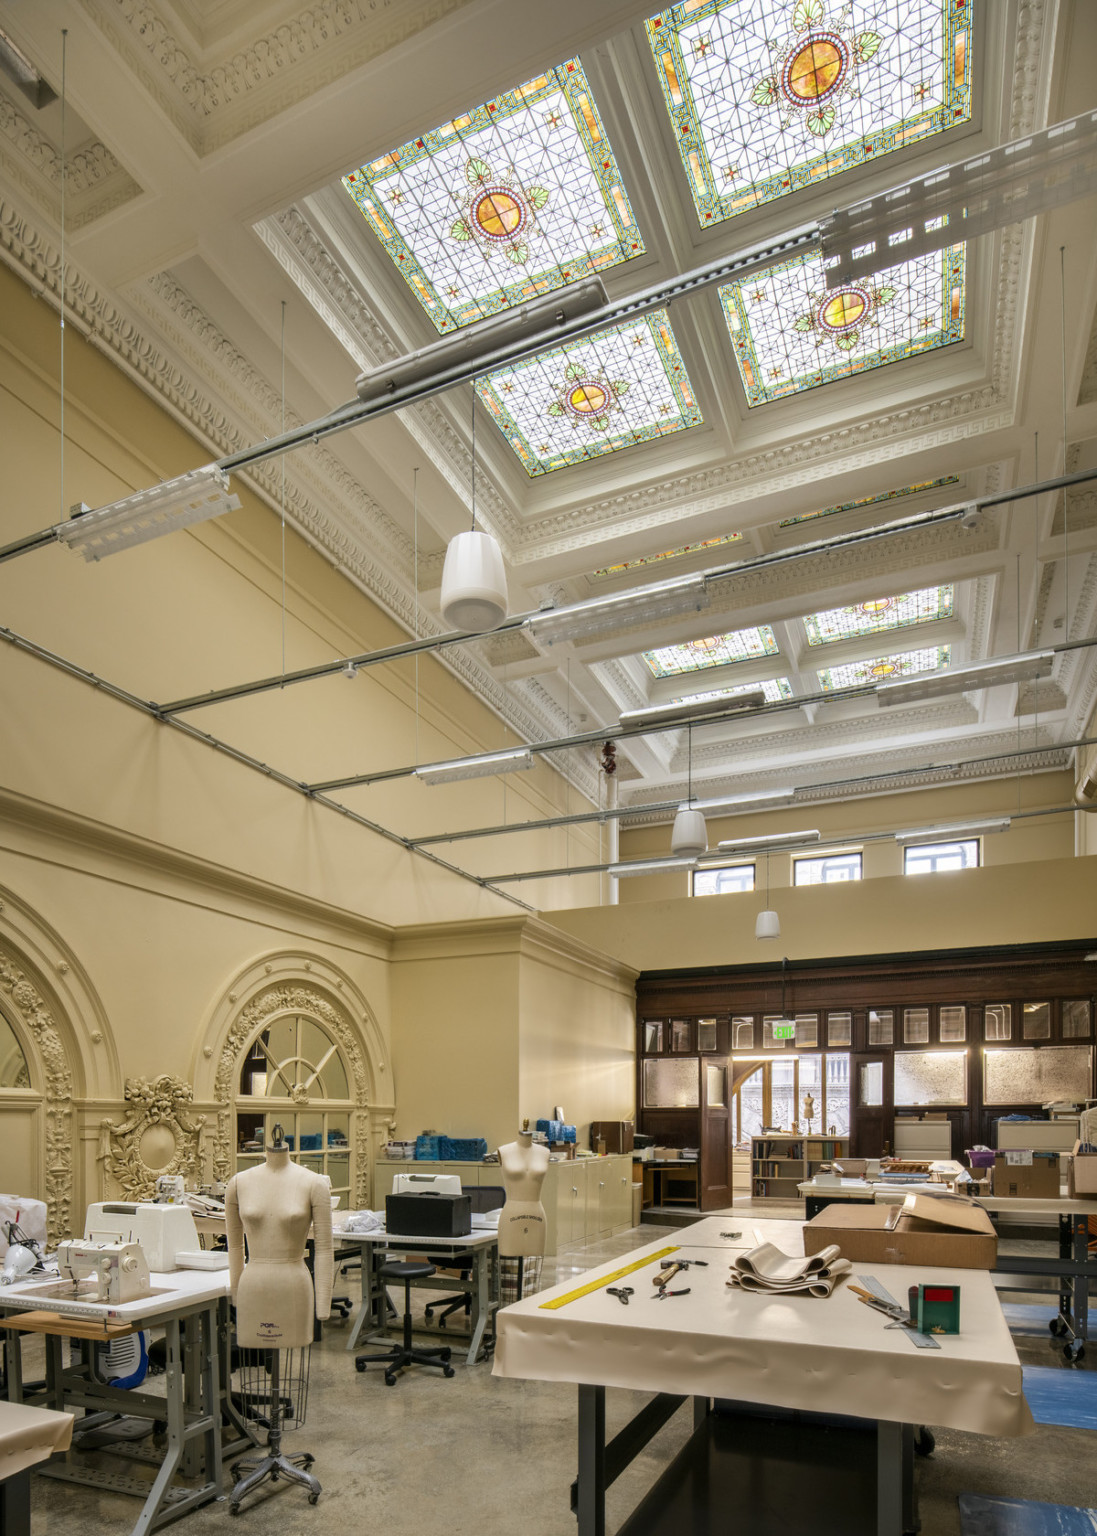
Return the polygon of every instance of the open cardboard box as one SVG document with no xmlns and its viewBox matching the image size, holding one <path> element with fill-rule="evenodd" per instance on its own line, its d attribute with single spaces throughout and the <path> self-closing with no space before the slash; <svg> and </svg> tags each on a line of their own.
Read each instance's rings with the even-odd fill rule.
<svg viewBox="0 0 1097 1536">
<path fill-rule="evenodd" d="M 831 1204 L 805 1225 L 803 1230 L 805 1254 L 811 1256 L 830 1244 L 836 1244 L 842 1256 L 855 1262 L 888 1263 L 992 1270 L 997 1259 L 997 1238 L 988 1213 L 962 1196 L 910 1193 L 901 1207 Z M 896 1224 L 889 1231 L 889 1220 Z"/>
<path fill-rule="evenodd" d="M 1070 1198 L 1089 1197 L 1097 1198 L 1097 1152 L 1084 1152 L 1080 1149 L 1086 1144 L 1076 1140 L 1073 1151 L 1068 1160 L 1069 1174 L 1068 1174 Z"/>
</svg>

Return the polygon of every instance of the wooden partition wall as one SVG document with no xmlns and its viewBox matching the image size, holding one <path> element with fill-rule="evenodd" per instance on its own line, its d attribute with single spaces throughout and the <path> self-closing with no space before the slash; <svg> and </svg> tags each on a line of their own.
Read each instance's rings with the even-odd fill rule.
<svg viewBox="0 0 1097 1536">
<path fill-rule="evenodd" d="M 1048 1097 L 1096 1097 L 1094 1037 L 1097 1008 L 1097 938 L 1084 943 L 926 952 L 802 962 L 780 959 L 753 966 L 642 973 L 637 982 L 638 1127 L 673 1146 L 704 1142 L 704 1108 L 645 1108 L 645 1065 L 655 1055 L 673 1055 L 673 1031 L 692 1048 L 677 1053 L 684 1061 L 696 1054 L 703 1085 L 705 1062 L 727 1062 L 729 1088 L 762 1058 L 839 1049 L 850 1053 L 850 1113 L 854 1155 L 874 1155 L 891 1150 L 894 1115 L 948 1114 L 953 1156 L 976 1144 L 996 1145 L 996 1120 L 1007 1114 L 1041 1115 L 1045 1083 Z M 932 1078 L 935 1067 L 948 1068 L 949 1100 L 903 1105 L 913 1068 Z M 763 1037 L 763 1019 L 776 1015 L 817 1017 L 817 1026 L 798 1025 L 798 1037 L 785 1043 Z M 880 1101 L 867 1108 L 859 1104 L 860 1069 L 867 1067 Z M 752 1017 L 755 1025 L 749 1050 L 736 1046 Z M 1069 1066 L 1073 1091 L 1060 1093 L 1054 1087 Z M 701 1020 L 714 1049 L 697 1050 Z M 651 1021 L 666 1025 L 657 1052 Z M 932 1060 L 937 1053 L 953 1052 L 951 1062 Z M 1035 1057 L 1032 1053 L 1052 1050 L 1060 1055 Z M 1031 1083 L 1032 1098 L 1018 1100 Z M 986 1053 L 1027 1052 L 1025 1057 Z"/>
</svg>

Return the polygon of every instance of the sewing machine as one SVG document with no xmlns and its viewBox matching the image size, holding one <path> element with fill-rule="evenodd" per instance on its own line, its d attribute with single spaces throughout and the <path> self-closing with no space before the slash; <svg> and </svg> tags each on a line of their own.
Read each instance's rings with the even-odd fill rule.
<svg viewBox="0 0 1097 1536">
<path fill-rule="evenodd" d="M 152 1294 L 148 1262 L 140 1244 L 136 1242 L 94 1242 L 83 1239 L 70 1239 L 59 1242 L 56 1255 L 61 1277 L 72 1282 L 74 1292 L 82 1279 L 91 1278 L 96 1281 L 96 1301 L 116 1304 L 136 1300 Z"/>
<path fill-rule="evenodd" d="M 147 1259 L 148 1267 L 156 1274 L 178 1269 L 177 1254 L 199 1250 L 200 1244 L 193 1215 L 188 1206 L 145 1202 L 106 1201 L 91 1203 L 87 1209 L 84 1238 L 88 1243 L 139 1244 Z"/>
</svg>

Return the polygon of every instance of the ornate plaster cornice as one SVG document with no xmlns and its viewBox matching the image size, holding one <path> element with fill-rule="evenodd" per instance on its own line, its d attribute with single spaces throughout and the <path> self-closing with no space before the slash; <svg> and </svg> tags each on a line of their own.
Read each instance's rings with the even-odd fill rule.
<svg viewBox="0 0 1097 1536">
<path fill-rule="evenodd" d="M 241 49 L 221 58 L 194 58 L 175 34 L 155 0 L 80 0 L 82 9 L 198 155 L 206 155 L 315 94 L 467 4 L 469 0 L 317 0 Z"/>
<path fill-rule="evenodd" d="M 0 159 L 5 175 L 30 195 L 47 216 L 58 217 L 62 159 L 59 150 L 0 85 Z M 77 230 L 139 194 L 140 189 L 104 143 L 92 139 L 65 156 L 66 225 L 69 231 Z"/>
</svg>

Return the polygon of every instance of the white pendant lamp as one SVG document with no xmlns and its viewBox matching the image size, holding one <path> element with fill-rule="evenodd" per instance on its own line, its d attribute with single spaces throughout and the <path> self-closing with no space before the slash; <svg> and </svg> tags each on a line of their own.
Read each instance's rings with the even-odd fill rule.
<svg viewBox="0 0 1097 1536">
<path fill-rule="evenodd" d="M 494 537 L 476 529 L 475 489 L 476 479 L 475 431 L 476 425 L 476 396 L 474 387 L 472 422 L 472 529 L 455 536 L 448 544 L 441 583 L 441 610 L 446 622 L 455 629 L 481 633 L 496 627 L 507 615 L 508 599 L 506 577 L 501 550 Z"/>
<path fill-rule="evenodd" d="M 755 928 L 755 940 L 774 940 L 780 937 L 781 932 L 778 914 L 770 907 L 769 882 L 769 855 L 767 851 L 766 858 L 766 908 L 758 913 Z"/>
<path fill-rule="evenodd" d="M 671 842 L 672 852 L 677 855 L 697 856 L 706 852 L 708 847 L 706 822 L 703 813 L 692 806 L 692 726 L 690 726 L 688 737 L 688 761 L 687 802 L 681 805 L 676 813 L 672 829 Z"/>
<path fill-rule="evenodd" d="M 774 910 L 768 908 L 758 913 L 755 928 L 755 940 L 773 940 L 780 937 L 780 925 L 778 915 Z"/>
</svg>

